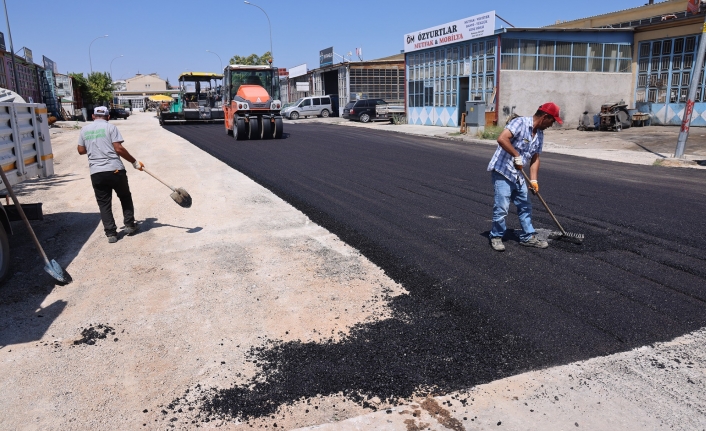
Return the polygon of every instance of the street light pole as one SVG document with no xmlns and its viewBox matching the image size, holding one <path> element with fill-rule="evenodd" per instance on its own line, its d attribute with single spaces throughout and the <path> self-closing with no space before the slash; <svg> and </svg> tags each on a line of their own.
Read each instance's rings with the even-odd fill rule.
<svg viewBox="0 0 706 431">
<path fill-rule="evenodd" d="M 90 70 L 92 74 L 93 72 L 92 66 L 91 51 L 91 47 L 92 43 L 96 40 L 100 38 L 105 38 L 109 36 L 107 35 L 103 35 L 105 36 L 100 36 L 91 41 L 91 42 L 89 45 L 89 56 Z"/>
<path fill-rule="evenodd" d="M 265 10 L 258 6 L 248 1 L 244 1 L 244 3 L 258 8 L 264 12 L 268 20 L 270 39 L 270 51 L 271 57 L 270 64 L 272 65 L 274 57 L 273 55 L 272 48 L 272 40 L 271 27 L 271 23 L 268 15 L 265 11 Z"/>
<path fill-rule="evenodd" d="M 10 42 L 11 56 L 11 63 L 15 84 L 15 91 L 19 96 L 20 92 L 20 85 L 15 64 L 15 57 L 14 50 L 11 33 L 10 29 L 9 16 L 7 12 L 6 0 L 3 0 L 5 12 L 9 38 Z"/>
<path fill-rule="evenodd" d="M 223 71 L 222 62 L 222 61 L 219 55 L 216 53 L 212 51 L 208 50 L 205 51 L 208 52 L 209 52 L 215 55 L 219 58 L 219 60 L 221 67 L 221 71 Z"/>
<path fill-rule="evenodd" d="M 113 80 L 112 69 L 112 63 L 115 59 L 125 56 L 121 54 L 121 55 L 112 59 L 110 64 L 111 80 Z"/>
</svg>

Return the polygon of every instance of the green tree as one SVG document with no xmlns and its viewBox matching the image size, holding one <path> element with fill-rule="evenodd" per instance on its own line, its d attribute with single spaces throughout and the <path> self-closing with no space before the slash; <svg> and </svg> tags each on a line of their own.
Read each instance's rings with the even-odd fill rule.
<svg viewBox="0 0 706 431">
<path fill-rule="evenodd" d="M 93 104 L 101 102 L 109 102 L 112 98 L 113 87 L 111 78 L 109 74 L 104 72 L 93 72 L 87 78 L 81 73 L 70 73 L 70 75 L 73 80 L 73 85 L 79 89 L 85 104 Z"/>
<path fill-rule="evenodd" d="M 247 65 L 270 65 L 272 60 L 271 52 L 269 51 L 260 56 L 254 53 L 246 57 L 235 55 L 231 58 L 229 62 L 230 64 Z"/>
<path fill-rule="evenodd" d="M 94 72 L 88 76 L 88 90 L 90 101 L 93 103 L 107 102 L 111 101 L 113 96 L 112 93 L 113 89 L 112 80 L 109 73 L 103 72 Z"/>
</svg>

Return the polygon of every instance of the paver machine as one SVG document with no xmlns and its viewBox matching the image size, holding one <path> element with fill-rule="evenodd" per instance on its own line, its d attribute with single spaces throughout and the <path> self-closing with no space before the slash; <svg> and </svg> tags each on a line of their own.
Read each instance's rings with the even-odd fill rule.
<svg viewBox="0 0 706 431">
<path fill-rule="evenodd" d="M 179 93 L 169 105 L 164 108 L 160 107 L 159 114 L 160 124 L 177 123 L 182 124 L 192 122 L 221 122 L 224 118 L 222 104 L 222 75 L 209 72 L 184 72 L 179 77 Z"/>
<path fill-rule="evenodd" d="M 283 123 L 281 113 L 280 87 L 278 69 L 267 65 L 229 65 L 224 69 L 223 78 L 223 109 L 225 118 L 224 122 L 226 133 L 238 140 L 249 139 L 253 140 L 262 139 L 281 139 L 283 135 Z"/>
</svg>

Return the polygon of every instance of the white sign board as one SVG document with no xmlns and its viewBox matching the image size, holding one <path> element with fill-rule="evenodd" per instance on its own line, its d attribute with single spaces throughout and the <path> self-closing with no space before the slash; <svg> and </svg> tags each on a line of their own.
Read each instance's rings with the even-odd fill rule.
<svg viewBox="0 0 706 431">
<path fill-rule="evenodd" d="M 409 52 L 441 46 L 448 44 L 493 35 L 495 28 L 495 11 L 488 12 L 445 24 L 404 35 L 404 51 Z"/>
<path fill-rule="evenodd" d="M 308 72 L 306 63 L 301 65 L 288 69 L 289 77 L 293 78 L 304 75 Z"/>
<path fill-rule="evenodd" d="M 296 82 L 296 90 L 299 92 L 308 92 L 310 91 L 308 82 Z"/>
</svg>

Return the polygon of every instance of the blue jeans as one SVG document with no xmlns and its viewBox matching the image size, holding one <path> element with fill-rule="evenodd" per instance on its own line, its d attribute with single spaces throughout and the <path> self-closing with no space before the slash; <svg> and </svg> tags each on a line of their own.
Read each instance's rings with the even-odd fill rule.
<svg viewBox="0 0 706 431">
<path fill-rule="evenodd" d="M 506 224 L 505 220 L 510 206 L 510 202 L 514 203 L 517 209 L 518 214 L 522 231 L 520 235 L 520 241 L 524 242 L 530 239 L 535 232 L 531 221 L 532 205 L 529 199 L 527 186 L 524 182 L 521 184 L 512 182 L 496 171 L 492 171 L 492 180 L 495 192 L 492 224 L 492 228 L 489 235 L 490 238 L 500 237 L 502 238 L 506 230 Z"/>
</svg>

